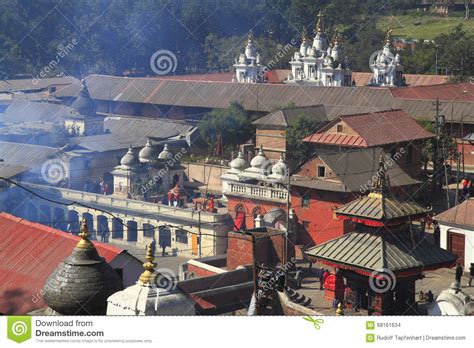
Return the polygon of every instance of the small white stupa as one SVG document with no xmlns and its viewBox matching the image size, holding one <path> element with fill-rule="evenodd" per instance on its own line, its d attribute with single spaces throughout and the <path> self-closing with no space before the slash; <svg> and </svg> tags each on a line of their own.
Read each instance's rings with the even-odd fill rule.
<svg viewBox="0 0 474 348">
<path fill-rule="evenodd" d="M 154 268 L 154 248 L 152 243 L 147 245 L 146 254 L 146 261 L 143 265 L 145 270 L 140 276 L 138 282 L 134 285 L 113 294 L 107 300 L 107 315 L 151 316 L 164 315 L 168 316 L 183 315 L 195 315 L 194 302 L 177 289 L 170 289 L 170 290 L 159 288 L 155 285 L 156 276 Z"/>
</svg>

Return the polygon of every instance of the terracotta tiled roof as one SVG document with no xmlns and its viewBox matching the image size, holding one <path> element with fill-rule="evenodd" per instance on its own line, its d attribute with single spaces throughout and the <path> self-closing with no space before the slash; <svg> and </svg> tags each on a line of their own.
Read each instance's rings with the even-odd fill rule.
<svg viewBox="0 0 474 348">
<path fill-rule="evenodd" d="M 24 314 L 36 309 L 45 307 L 42 297 L 42 289 L 48 277 L 56 268 L 61 261 L 70 255 L 74 247 L 81 238 L 41 224 L 30 222 L 6 213 L 0 213 L 0 313 L 11 314 Z M 104 258 L 107 262 L 111 262 L 116 257 L 124 251 L 116 247 L 94 242 L 100 256 Z"/>
<path fill-rule="evenodd" d="M 328 144 L 334 144 L 352 147 L 370 147 L 396 143 L 400 143 L 422 139 L 431 138 L 433 135 L 422 128 L 410 115 L 399 109 L 383 111 L 378 112 L 341 116 L 334 120 L 314 134 L 305 138 L 304 141 L 313 143 Z M 341 120 L 357 134 L 333 133 L 327 131 Z"/>
<path fill-rule="evenodd" d="M 405 78 L 407 85 L 411 87 L 420 86 L 428 86 L 435 85 L 446 84 L 448 80 L 448 76 L 444 75 L 433 75 L 411 74 L 402 74 Z M 357 86 L 363 86 L 367 85 L 372 77 L 372 72 L 352 72 L 352 78 L 356 85 Z"/>
</svg>

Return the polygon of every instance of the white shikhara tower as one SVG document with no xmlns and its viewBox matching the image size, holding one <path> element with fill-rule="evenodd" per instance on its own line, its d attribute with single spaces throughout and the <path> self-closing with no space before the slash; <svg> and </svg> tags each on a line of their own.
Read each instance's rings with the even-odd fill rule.
<svg viewBox="0 0 474 348">
<path fill-rule="evenodd" d="M 285 83 L 309 84 L 319 86 L 352 86 L 352 74 L 347 57 L 344 57 L 340 37 L 338 31 L 335 34 L 331 43 L 325 31 L 324 15 L 320 11 L 316 27 L 316 33 L 312 45 L 310 44 L 306 30 L 304 29 L 302 37 L 302 42 L 299 51 L 295 52 L 293 59 L 290 62 L 291 70 Z"/>
<path fill-rule="evenodd" d="M 371 57 L 370 67 L 373 72 L 372 77 L 369 82 L 368 86 L 389 87 L 403 86 L 406 85 L 403 75 L 403 68 L 398 52 L 394 56 L 392 49 L 393 49 L 391 35 L 392 30 L 388 30 L 384 42 L 384 46 L 381 52 L 380 50 L 377 55 Z"/>
<path fill-rule="evenodd" d="M 233 79 L 234 82 L 245 83 L 255 83 L 264 82 L 264 66 L 262 63 L 260 54 L 258 53 L 254 44 L 254 39 L 253 34 L 254 33 L 250 32 L 247 39 L 247 43 L 245 47 L 245 51 L 241 53 L 238 60 L 236 60 L 234 65 L 235 71 L 235 75 Z"/>
</svg>

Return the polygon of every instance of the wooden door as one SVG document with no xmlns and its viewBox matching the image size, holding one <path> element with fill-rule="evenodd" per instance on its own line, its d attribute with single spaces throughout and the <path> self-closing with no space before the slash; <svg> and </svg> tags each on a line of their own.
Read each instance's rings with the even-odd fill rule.
<svg viewBox="0 0 474 348">
<path fill-rule="evenodd" d="M 448 250 L 458 256 L 458 262 L 460 262 L 464 267 L 465 247 L 465 236 L 461 234 L 450 232 L 448 232 Z"/>
</svg>

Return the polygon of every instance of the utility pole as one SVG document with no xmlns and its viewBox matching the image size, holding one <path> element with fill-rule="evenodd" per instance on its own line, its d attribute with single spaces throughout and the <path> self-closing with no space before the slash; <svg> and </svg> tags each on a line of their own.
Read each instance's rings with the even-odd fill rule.
<svg viewBox="0 0 474 348">
<path fill-rule="evenodd" d="M 435 128 L 436 138 L 434 139 L 433 150 L 434 148 L 433 161 L 433 172 L 432 189 L 433 201 L 435 201 L 437 188 L 439 186 L 441 189 L 443 185 L 442 175 L 444 175 L 437 172 L 444 166 L 444 171 L 446 190 L 446 196 L 448 209 L 450 207 L 449 196 L 449 184 L 447 168 L 446 163 L 446 154 L 447 148 L 445 122 L 445 116 L 440 114 L 440 102 L 438 98 L 434 103 L 436 112 L 435 121 Z"/>
<path fill-rule="evenodd" d="M 287 204 L 286 225 L 285 238 L 284 251 L 284 260 L 283 265 L 286 265 L 288 262 L 288 244 L 290 225 L 290 179 L 289 168 L 287 173 L 288 177 L 287 188 Z"/>
<path fill-rule="evenodd" d="M 198 242 L 199 254 L 199 258 L 203 257 L 202 256 L 202 241 L 201 224 L 201 210 L 199 210 L 198 213 L 198 230 L 199 238 Z"/>
</svg>

